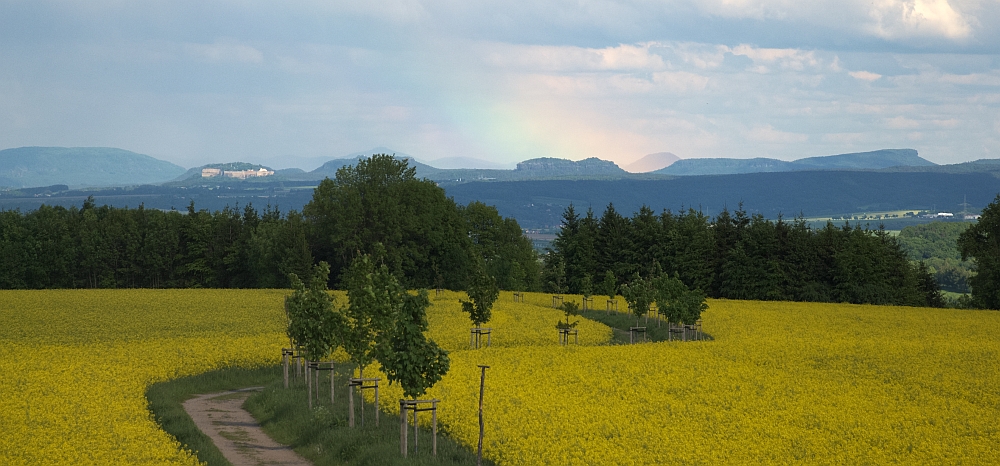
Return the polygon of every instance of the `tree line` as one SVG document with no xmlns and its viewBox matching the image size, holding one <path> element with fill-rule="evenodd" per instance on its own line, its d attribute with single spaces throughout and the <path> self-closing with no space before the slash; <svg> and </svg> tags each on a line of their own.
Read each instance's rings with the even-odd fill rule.
<svg viewBox="0 0 1000 466">
<path fill-rule="evenodd" d="M 748 216 L 741 206 L 734 213 L 724 210 L 713 219 L 694 209 L 674 213 L 666 209 L 658 215 L 645 205 L 630 218 L 620 215 L 610 203 L 599 219 L 590 208 L 582 217 L 571 204 L 564 212 L 562 228 L 545 257 L 542 281 L 545 290 L 551 292 L 583 293 L 597 284 L 604 295 L 636 280 L 664 275 L 677 277 L 683 284 L 715 298 L 887 304 L 918 306 L 944 306 L 944 300 L 932 274 L 923 263 L 912 263 L 895 238 L 882 229 L 875 230 L 846 225 L 839 227 L 829 223 L 822 229 L 812 229 L 802 219 L 770 221 L 759 215 Z"/>
<path fill-rule="evenodd" d="M 302 212 L 283 212 L 269 206 L 260 212 L 251 205 L 211 212 L 189 204 L 185 212 L 98 206 L 90 198 L 79 208 L 43 206 L 31 212 L 0 211 L 0 289 L 83 288 L 169 288 L 192 287 L 235 288 L 288 288 L 291 284 L 290 276 L 309 277 L 314 264 L 325 260 L 330 266 L 329 285 L 343 288 L 343 275 L 354 259 L 373 252 L 374 244 L 382 245 L 381 257 L 394 277 L 405 287 L 463 289 L 478 266 L 495 278 L 500 288 L 530 290 L 539 288 L 539 266 L 536 253 L 514 218 L 502 218 L 494 208 L 476 201 L 460 207 L 430 180 L 418 179 L 407 161 L 387 155 L 378 155 L 338 170 L 335 178 L 323 180 Z"/>
</svg>

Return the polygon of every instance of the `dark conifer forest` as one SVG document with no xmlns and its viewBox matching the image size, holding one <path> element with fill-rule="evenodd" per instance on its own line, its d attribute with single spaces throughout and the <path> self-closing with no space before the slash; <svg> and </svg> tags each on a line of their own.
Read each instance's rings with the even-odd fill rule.
<svg viewBox="0 0 1000 466">
<path fill-rule="evenodd" d="M 581 293 L 593 283 L 612 281 L 616 287 L 627 283 L 635 277 L 653 277 L 661 274 L 676 275 L 687 287 L 700 289 L 711 297 L 734 299 L 810 301 L 924 306 L 942 306 L 944 302 L 934 278 L 922 263 L 912 263 L 896 239 L 885 231 L 827 224 L 824 229 L 811 229 L 802 219 L 769 221 L 758 215 L 747 215 L 742 206 L 732 214 L 726 209 L 713 219 L 693 209 L 677 213 L 667 211 L 657 214 L 644 206 L 629 219 L 609 205 L 598 218 L 591 209 L 581 216 L 571 205 L 563 214 L 563 227 L 546 256 L 542 281 L 547 291 Z"/>
</svg>

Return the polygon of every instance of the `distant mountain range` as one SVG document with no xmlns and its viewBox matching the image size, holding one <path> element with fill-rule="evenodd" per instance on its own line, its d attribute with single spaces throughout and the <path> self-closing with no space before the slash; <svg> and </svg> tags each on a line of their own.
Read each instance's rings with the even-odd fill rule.
<svg viewBox="0 0 1000 466">
<path fill-rule="evenodd" d="M 173 179 L 186 172 L 183 167 L 145 155 L 115 148 L 22 147 L 13 149 L 0 150 L 0 187 L 23 188 L 64 184 L 72 187 L 95 186 L 118 186 L 162 183 Z"/>
<path fill-rule="evenodd" d="M 681 158 L 670 152 L 661 152 L 647 155 L 623 168 L 630 173 L 647 173 L 663 169 L 680 160 Z"/>
<path fill-rule="evenodd" d="M 747 211 L 773 218 L 782 213 L 786 218 L 802 213 L 810 217 L 903 209 L 959 212 L 959 204 L 968 202 L 973 212 L 991 202 L 1000 190 L 1000 160 L 994 158 L 950 165 L 933 165 L 910 150 L 886 150 L 863 153 L 801 159 L 776 166 L 773 161 L 760 162 L 755 169 L 766 172 L 691 176 L 658 173 L 629 173 L 611 162 L 593 158 L 579 161 L 551 158 L 537 158 L 520 162 L 515 169 L 442 169 L 411 160 L 418 176 L 434 180 L 461 205 L 475 200 L 496 206 L 502 215 L 515 218 L 523 228 L 552 228 L 558 226 L 563 210 L 572 202 L 580 212 L 592 207 L 599 215 L 609 202 L 626 215 L 646 204 L 655 210 L 693 207 L 713 216 L 724 208 L 735 209 L 742 201 Z M 327 161 L 315 170 L 279 169 L 273 175 L 242 180 L 220 176 L 202 179 L 202 167 L 226 170 L 258 170 L 262 165 L 239 162 L 187 169 L 143 155 L 117 149 L 20 148 L 0 152 L 0 171 L 4 184 L 18 188 L 0 190 L 0 209 L 36 209 L 40 204 L 78 206 L 90 195 L 100 204 L 181 210 L 193 201 L 197 207 L 215 210 L 230 206 L 277 206 L 283 211 L 302 208 L 310 199 L 317 182 L 371 154 L 359 153 L 353 157 Z M 738 162 L 753 167 L 754 161 L 705 161 L 730 169 Z M 100 184 L 120 187 L 78 189 L 82 186 Z M 689 161 L 677 160 L 667 168 Z M 40 187 L 24 188 L 31 182 Z"/>
<path fill-rule="evenodd" d="M 713 175 L 814 170 L 866 170 L 905 166 L 910 167 L 919 167 L 936 166 L 936 164 L 918 156 L 917 151 L 912 149 L 885 149 L 876 151 L 826 156 L 812 157 L 789 161 L 767 158 L 740 159 L 726 158 L 707 158 L 678 160 L 666 167 L 652 173 L 683 176 L 698 175 Z"/>
<path fill-rule="evenodd" d="M 984 160 L 951 165 L 937 165 L 920 157 L 914 149 L 886 149 L 877 151 L 805 158 L 789 162 L 766 158 L 744 159 L 715 158 L 711 159 L 681 159 L 670 153 L 651 154 L 623 168 L 610 161 L 593 158 L 576 161 L 546 157 L 522 161 L 513 169 L 483 168 L 442 168 L 423 163 L 406 154 L 396 152 L 394 157 L 409 160 L 419 177 L 429 179 L 445 187 L 472 182 L 488 181 L 493 182 L 540 180 L 666 180 L 684 176 L 827 170 L 844 171 L 883 171 L 951 173 L 1000 172 L 1000 160 Z M 391 149 L 382 147 L 327 161 L 317 168 L 308 172 L 297 168 L 277 168 L 272 176 L 242 179 L 220 177 L 202 178 L 202 168 L 241 169 L 272 166 L 240 162 L 207 165 L 186 170 L 174 164 L 125 150 L 110 148 L 81 148 L 25 147 L 0 151 L 0 187 L 21 188 L 67 185 L 71 188 L 155 184 L 188 187 L 219 184 L 288 182 L 299 185 L 335 176 L 338 169 L 378 153 L 394 153 Z M 448 158 L 439 160 L 452 166 L 474 163 L 474 159 Z M 642 172 L 656 166 L 665 167 L 651 172 Z"/>
</svg>

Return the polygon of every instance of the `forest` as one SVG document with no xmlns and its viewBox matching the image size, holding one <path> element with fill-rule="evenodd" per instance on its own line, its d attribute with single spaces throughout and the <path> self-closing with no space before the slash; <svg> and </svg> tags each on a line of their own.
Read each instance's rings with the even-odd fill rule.
<svg viewBox="0 0 1000 466">
<path fill-rule="evenodd" d="M 959 236 L 970 227 L 971 223 L 967 222 L 933 222 L 928 224 L 908 226 L 900 231 L 897 238 L 912 260 L 923 261 L 934 275 L 938 283 L 943 290 L 957 293 L 966 293 L 970 292 L 969 283 L 973 274 L 972 260 L 962 260 L 958 245 Z"/>
<path fill-rule="evenodd" d="M 630 218 L 620 215 L 610 203 L 599 219 L 590 208 L 582 217 L 571 205 L 563 213 L 563 227 L 546 255 L 542 281 L 546 290 L 553 292 L 586 293 L 599 286 L 603 294 L 638 277 L 676 275 L 687 287 L 699 289 L 714 298 L 881 304 L 941 307 L 945 303 L 934 277 L 922 262 L 912 263 L 898 241 L 886 231 L 828 224 L 823 229 L 811 229 L 802 219 L 769 221 L 759 214 L 748 215 L 741 205 L 734 213 L 724 210 L 713 219 L 693 209 L 676 213 L 666 210 L 659 214 L 644 206 Z"/>
<path fill-rule="evenodd" d="M 676 276 L 688 287 L 715 298 L 940 306 L 945 304 L 934 276 L 943 267 L 911 261 L 902 242 L 885 231 L 846 225 L 811 228 L 802 218 L 769 220 L 740 208 L 710 217 L 697 210 L 655 212 L 646 205 L 627 218 L 610 203 L 599 218 L 591 208 L 581 216 L 571 204 L 562 214 L 562 228 L 551 248 L 540 259 L 516 220 L 499 215 L 497 209 L 476 200 L 460 206 L 433 181 L 419 178 L 407 161 L 381 154 L 343 167 L 319 184 L 302 211 L 228 207 L 212 212 L 190 203 L 185 211 L 99 206 L 90 198 L 80 207 L 43 206 L 33 211 L 0 210 L 0 289 L 65 288 L 288 288 L 291 274 L 306 276 L 316 262 L 330 263 L 330 287 L 342 288 L 342 275 L 354 258 L 378 252 L 400 283 L 408 288 L 466 289 L 474 271 L 485 270 L 501 289 L 574 293 L 613 292 L 638 277 Z M 1000 307 L 1000 298 L 992 297 L 993 276 L 984 272 L 996 255 L 994 226 L 1000 205 L 994 200 L 978 225 L 961 234 L 961 259 L 972 259 L 978 273 L 965 276 L 978 307 Z"/>
<path fill-rule="evenodd" d="M 464 289 L 467 276 L 479 264 L 505 289 L 536 289 L 539 268 L 536 254 L 515 220 L 501 217 L 494 208 L 475 201 L 460 207 L 431 181 L 417 179 L 412 167 L 389 156 L 376 156 L 339 169 L 334 179 L 323 180 L 301 212 L 291 211 L 283 213 L 269 207 L 258 212 L 252 205 L 209 212 L 190 203 L 185 212 L 98 206 L 89 198 L 81 208 L 43 206 L 30 212 L 0 211 L 0 289 L 50 288 L 192 288 L 288 288 L 290 273 L 308 277 L 314 262 L 325 261 L 331 265 L 331 285 L 339 287 L 342 274 L 353 258 L 370 252 L 370 246 L 380 242 L 386 249 L 384 256 L 393 274 L 408 288 L 429 287 Z"/>
</svg>

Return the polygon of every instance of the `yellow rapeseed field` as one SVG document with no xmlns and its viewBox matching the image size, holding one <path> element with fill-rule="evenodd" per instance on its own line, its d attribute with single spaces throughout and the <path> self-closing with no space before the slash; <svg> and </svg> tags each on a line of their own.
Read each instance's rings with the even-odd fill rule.
<svg viewBox="0 0 1000 466">
<path fill-rule="evenodd" d="M 704 329 L 714 340 L 617 346 L 523 346 L 452 352 L 452 371 L 427 396 L 444 400 L 439 417 L 451 433 L 469 445 L 476 445 L 478 433 L 477 404 L 480 363 L 488 365 L 486 400 L 486 455 L 501 464 L 782 464 L 793 462 L 832 464 L 995 464 L 1000 455 L 1000 360 L 1000 313 L 894 307 L 716 300 L 704 316 Z M 398 392 L 382 398 L 384 409 L 398 412 Z M 538 294 L 526 301 L 544 305 L 551 297 Z"/>
<path fill-rule="evenodd" d="M 5 465 L 38 464 L 68 465 L 153 464 L 199 464 L 196 458 L 156 425 L 147 409 L 144 393 L 147 385 L 175 377 L 199 373 L 228 365 L 253 366 L 277 363 L 283 341 L 283 291 L 191 290 L 55 290 L 51 291 L 0 291 L 0 463 Z"/>
<path fill-rule="evenodd" d="M 831 464 L 992 464 L 1000 455 L 1000 313 L 830 304 L 712 301 L 703 321 L 708 341 L 606 346 L 611 330 L 594 322 L 581 322 L 580 345 L 558 346 L 554 326 L 561 313 L 549 307 L 551 295 L 529 294 L 525 304 L 514 304 L 510 293 L 502 293 L 493 315 L 493 348 L 468 350 L 469 323 L 453 292 L 437 298 L 432 291 L 429 336 L 451 351 L 451 371 L 427 396 L 441 399 L 440 419 L 450 434 L 472 447 L 477 443 L 478 364 L 487 364 L 485 453 L 500 464 L 740 464 L 793 462 Z M 229 365 L 253 366 L 277 363 L 283 338 L 282 290 L 0 291 L 0 464 L 194 464 L 198 461 L 151 421 L 143 394 L 149 383 Z M 381 399 L 387 412 L 398 409 L 395 385 Z"/>
</svg>

